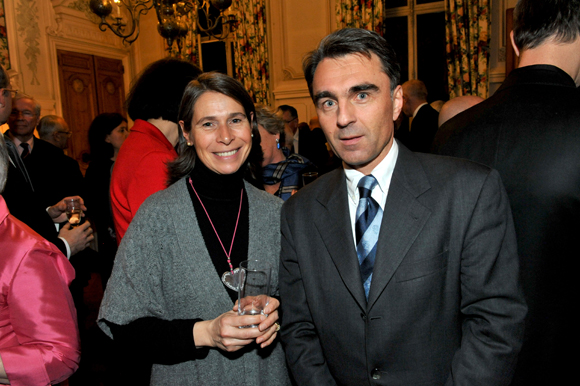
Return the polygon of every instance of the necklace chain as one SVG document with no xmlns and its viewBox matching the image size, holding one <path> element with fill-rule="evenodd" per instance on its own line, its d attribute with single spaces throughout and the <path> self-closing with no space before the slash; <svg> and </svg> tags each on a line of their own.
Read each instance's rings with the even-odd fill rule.
<svg viewBox="0 0 580 386">
<path fill-rule="evenodd" d="M 210 216 L 201 199 L 193 185 L 191 177 L 190 176 L 189 182 L 201 205 L 204 210 L 207 217 L 221 245 L 224 252 L 227 257 L 227 261 L 229 265 L 232 276 L 234 272 L 233 266 L 231 262 L 231 255 L 239 221 L 241 210 L 243 198 L 243 188 L 241 191 L 239 208 L 235 227 L 230 247 L 228 254 L 221 239 L 210 217 Z"/>
</svg>

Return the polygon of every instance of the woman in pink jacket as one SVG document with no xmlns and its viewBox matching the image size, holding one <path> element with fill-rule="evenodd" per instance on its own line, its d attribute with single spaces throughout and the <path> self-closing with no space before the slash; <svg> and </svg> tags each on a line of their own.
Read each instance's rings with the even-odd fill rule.
<svg viewBox="0 0 580 386">
<path fill-rule="evenodd" d="M 64 255 L 53 245 L 34 232 L 26 225 L 10 215 L 2 196 L 0 195 L 0 383 L 27 386 L 46 385 L 60 382 L 68 378 L 78 367 L 80 356 L 80 347 L 75 307 L 68 286 L 74 277 L 74 270 Z M 4 189 L 9 162 L 4 142 L 0 135 L 0 193 Z"/>
</svg>

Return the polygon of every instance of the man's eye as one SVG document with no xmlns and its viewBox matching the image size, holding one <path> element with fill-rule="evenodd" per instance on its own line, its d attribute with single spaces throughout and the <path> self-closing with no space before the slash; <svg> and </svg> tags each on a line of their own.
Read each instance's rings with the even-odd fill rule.
<svg viewBox="0 0 580 386">
<path fill-rule="evenodd" d="M 327 100 L 322 103 L 323 108 L 324 107 L 331 107 L 335 105 L 335 102 L 332 100 Z"/>
<path fill-rule="evenodd" d="M 360 99 L 367 99 L 369 95 L 365 92 L 360 92 L 362 93 L 357 94 L 357 98 Z"/>
</svg>

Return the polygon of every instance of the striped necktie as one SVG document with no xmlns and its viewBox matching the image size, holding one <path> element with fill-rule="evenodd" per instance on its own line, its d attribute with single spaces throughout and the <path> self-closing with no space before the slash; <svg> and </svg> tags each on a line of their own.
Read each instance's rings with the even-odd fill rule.
<svg viewBox="0 0 580 386">
<path fill-rule="evenodd" d="M 359 181 L 358 185 L 360 196 L 359 202 L 356 213 L 355 231 L 356 237 L 357 252 L 362 280 L 366 298 L 368 298 L 375 259 L 377 243 L 383 215 L 383 212 L 380 206 L 371 196 L 372 190 L 378 183 L 374 176 L 369 175 L 364 177 Z"/>
<path fill-rule="evenodd" d="M 30 148 L 28 143 L 24 142 L 20 144 L 20 147 L 24 148 L 20 156 L 23 160 L 24 159 L 30 154 Z"/>
</svg>

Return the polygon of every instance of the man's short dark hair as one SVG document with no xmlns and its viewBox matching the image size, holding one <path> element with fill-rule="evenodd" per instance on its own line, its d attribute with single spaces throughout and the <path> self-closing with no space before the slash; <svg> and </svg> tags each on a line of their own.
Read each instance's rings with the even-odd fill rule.
<svg viewBox="0 0 580 386">
<path fill-rule="evenodd" d="M 514 27 L 513 29 L 515 45 L 521 50 L 526 49 L 532 49 L 539 46 L 548 39 L 553 38 L 555 43 L 569 43 L 577 39 L 580 34 L 580 0 L 519 0 L 514 11 Z"/>
<path fill-rule="evenodd" d="M 296 109 L 293 107 L 289 105 L 280 105 L 278 108 L 278 110 L 282 112 L 282 114 L 287 111 L 288 111 L 293 119 L 294 119 L 298 118 L 298 114 Z"/>
<path fill-rule="evenodd" d="M 189 82 L 195 79 L 201 74 L 201 70 L 196 66 L 190 62 L 173 58 L 165 58 L 149 65 L 140 75 L 132 86 L 126 101 L 126 105 L 127 111 L 132 120 L 140 119 L 144 120 L 162 118 L 177 123 L 177 118 L 180 102 L 185 88 Z"/>
<path fill-rule="evenodd" d="M 316 69 L 320 62 L 326 58 L 339 58 L 353 54 L 362 54 L 370 59 L 373 53 L 380 59 L 383 71 L 390 78 L 391 92 L 399 85 L 400 79 L 400 66 L 395 53 L 391 46 L 383 37 L 372 31 L 354 28 L 345 28 L 334 32 L 322 39 L 317 49 L 307 54 L 303 61 L 303 69 L 311 97 L 313 97 L 312 83 Z"/>
</svg>

